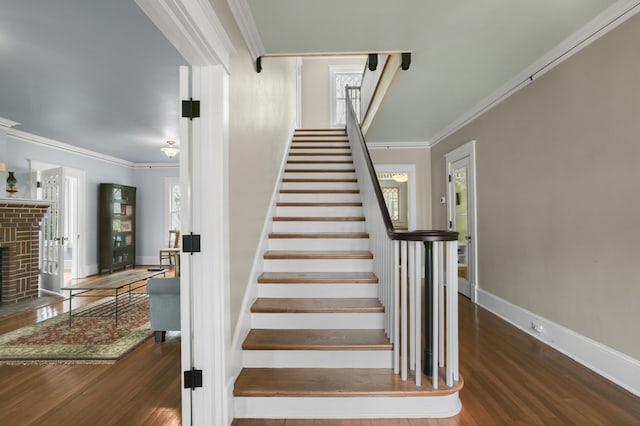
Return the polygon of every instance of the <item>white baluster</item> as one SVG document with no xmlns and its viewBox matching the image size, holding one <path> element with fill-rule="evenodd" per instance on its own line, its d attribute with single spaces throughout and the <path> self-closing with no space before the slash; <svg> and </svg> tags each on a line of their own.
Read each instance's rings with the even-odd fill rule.
<svg viewBox="0 0 640 426">
<path fill-rule="evenodd" d="M 456 332 L 454 314 L 458 314 L 454 310 L 454 305 L 453 301 L 457 299 L 457 294 L 453 292 L 457 290 L 457 242 L 453 242 L 447 241 L 446 246 L 447 263 L 446 278 L 447 287 L 446 302 L 447 305 L 446 312 L 447 319 L 446 324 L 447 340 L 446 369 L 446 382 L 448 387 L 452 387 L 454 381 L 455 355 L 457 335 Z"/>
<path fill-rule="evenodd" d="M 415 303 L 415 295 L 416 281 L 414 264 L 415 258 L 415 244 L 412 242 L 408 242 L 407 271 L 409 290 L 408 308 L 409 310 L 409 323 L 411 331 L 409 341 L 409 368 L 411 371 L 415 370 L 415 352 L 416 342 L 414 330 L 416 314 Z"/>
<path fill-rule="evenodd" d="M 415 290 L 414 295 L 414 309 L 415 313 L 414 318 L 414 325 L 415 357 L 415 368 L 416 386 L 421 386 L 422 379 L 421 356 L 421 322 L 422 324 L 421 315 L 422 307 L 421 292 L 421 242 L 411 242 L 412 246 L 414 246 L 414 270 L 413 274 L 415 278 L 414 281 Z"/>
<path fill-rule="evenodd" d="M 442 312 L 442 300 L 440 297 L 441 292 L 439 290 L 441 278 L 441 266 L 442 259 L 441 254 L 442 242 L 434 242 L 432 245 L 432 283 L 433 287 L 432 291 L 433 296 L 432 305 L 433 306 L 432 317 L 432 386 L 434 390 L 438 388 L 438 367 L 443 356 L 441 344 Z"/>
<path fill-rule="evenodd" d="M 393 268 L 394 272 L 393 281 L 393 292 L 394 296 L 393 300 L 394 310 L 393 329 L 394 367 L 394 373 L 399 375 L 400 355 L 400 351 L 399 347 L 400 343 L 400 274 L 399 266 L 400 252 L 400 241 L 393 241 L 394 251 Z"/>
<path fill-rule="evenodd" d="M 401 298 L 401 374 L 401 380 L 406 381 L 408 373 L 407 368 L 408 368 L 407 345 L 408 330 L 407 299 L 407 241 L 402 241 L 401 244 L 401 292 L 400 296 Z"/>
<path fill-rule="evenodd" d="M 445 261 L 444 254 L 444 242 L 436 242 L 439 260 L 439 262 L 433 266 L 438 269 L 438 276 L 439 278 L 437 282 L 434 279 L 434 285 L 438 285 L 439 290 L 438 296 L 439 312 L 438 322 L 439 326 L 438 332 L 439 340 L 438 348 L 439 346 L 439 367 L 444 367 L 445 363 L 445 307 L 444 266 Z"/>
</svg>

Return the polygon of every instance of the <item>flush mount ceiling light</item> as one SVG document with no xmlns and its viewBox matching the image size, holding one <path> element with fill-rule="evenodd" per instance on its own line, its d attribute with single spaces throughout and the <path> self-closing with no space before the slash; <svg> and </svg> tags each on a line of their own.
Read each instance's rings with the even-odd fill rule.
<svg viewBox="0 0 640 426">
<path fill-rule="evenodd" d="M 166 144 L 169 146 L 161 148 L 161 152 L 162 150 L 168 158 L 172 158 L 176 156 L 179 151 L 177 148 L 174 148 L 175 141 L 166 141 Z"/>
</svg>

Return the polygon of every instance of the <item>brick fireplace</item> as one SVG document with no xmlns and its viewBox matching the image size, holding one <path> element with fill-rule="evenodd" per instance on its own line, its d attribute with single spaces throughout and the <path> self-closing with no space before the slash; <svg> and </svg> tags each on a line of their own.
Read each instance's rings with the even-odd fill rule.
<svg viewBox="0 0 640 426">
<path fill-rule="evenodd" d="M 39 225 L 49 206 L 46 202 L 25 200 L 11 200 L 5 199 L 0 201 L 0 230 L 1 286 L 0 299 L 1 303 L 13 303 L 38 297 L 39 277 Z"/>
</svg>

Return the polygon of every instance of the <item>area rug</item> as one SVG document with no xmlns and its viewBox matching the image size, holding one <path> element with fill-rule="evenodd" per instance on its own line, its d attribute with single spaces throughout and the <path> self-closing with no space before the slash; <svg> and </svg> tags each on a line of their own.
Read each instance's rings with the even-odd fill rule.
<svg viewBox="0 0 640 426">
<path fill-rule="evenodd" d="M 115 306 L 114 299 L 100 300 L 73 311 L 73 315 L 70 328 L 68 313 L 0 335 L 0 364 L 96 364 L 113 363 L 134 349 L 152 335 L 149 320 L 149 305 L 148 296 L 141 294 L 134 294 L 130 301 L 126 296 L 118 299 L 118 324 L 116 328 L 113 314 Z"/>
</svg>

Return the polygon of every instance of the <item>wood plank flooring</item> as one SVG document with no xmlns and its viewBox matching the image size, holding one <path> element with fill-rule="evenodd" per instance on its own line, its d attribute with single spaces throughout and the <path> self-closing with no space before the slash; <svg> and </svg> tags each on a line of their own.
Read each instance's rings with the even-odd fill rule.
<svg viewBox="0 0 640 426">
<path fill-rule="evenodd" d="M 460 394 L 463 406 L 460 415 L 447 419 L 323 420 L 235 420 L 234 425 L 279 426 L 376 426 L 509 425 L 640 425 L 640 399 L 543 344 L 461 297 L 460 302 L 460 348 L 461 372 L 466 383 Z M 168 336 L 167 342 L 157 345 L 151 338 L 129 355 L 114 365 L 7 366 L 0 366 L 0 424 L 15 425 L 86 425 L 180 425 L 180 340 L 175 336 Z M 0 333 L 62 313 L 67 304 L 57 303 L 48 307 L 0 319 Z"/>
</svg>

